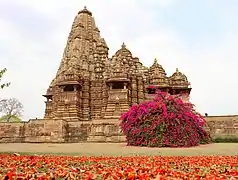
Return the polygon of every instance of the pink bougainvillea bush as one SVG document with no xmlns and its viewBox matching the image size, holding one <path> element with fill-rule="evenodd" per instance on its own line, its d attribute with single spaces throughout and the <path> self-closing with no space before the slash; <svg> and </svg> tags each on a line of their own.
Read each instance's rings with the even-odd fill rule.
<svg viewBox="0 0 238 180">
<path fill-rule="evenodd" d="M 128 112 L 122 114 L 120 124 L 121 128 L 127 139 L 127 145 L 136 146 L 161 147 L 187 147 L 196 146 L 200 144 L 205 144 L 211 142 L 211 138 L 208 132 L 206 132 L 204 128 L 206 124 L 205 120 L 199 113 L 195 112 L 191 103 L 187 103 L 183 102 L 179 96 L 173 96 L 163 92 L 157 92 L 157 93 L 153 101 L 148 102 L 144 102 L 138 105 L 133 105 Z"/>
</svg>

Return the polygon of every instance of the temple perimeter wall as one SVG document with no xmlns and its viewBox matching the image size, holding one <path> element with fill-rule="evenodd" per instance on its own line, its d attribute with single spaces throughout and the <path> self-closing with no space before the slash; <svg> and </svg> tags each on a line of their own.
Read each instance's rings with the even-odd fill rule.
<svg viewBox="0 0 238 180">
<path fill-rule="evenodd" d="M 67 122 L 63 120 L 37 119 L 32 119 L 27 122 L 15 123 L 0 123 L 0 143 L 18 143 L 22 142 L 39 143 L 65 143 L 88 142 L 125 142 L 125 137 L 121 133 L 118 124 L 119 123 L 118 119 L 112 119 L 106 122 L 102 120 L 98 120 L 91 122 Z M 232 115 L 228 116 L 211 116 L 205 117 L 208 123 L 210 133 L 213 138 L 217 137 L 232 136 L 238 136 L 238 115 Z"/>
</svg>

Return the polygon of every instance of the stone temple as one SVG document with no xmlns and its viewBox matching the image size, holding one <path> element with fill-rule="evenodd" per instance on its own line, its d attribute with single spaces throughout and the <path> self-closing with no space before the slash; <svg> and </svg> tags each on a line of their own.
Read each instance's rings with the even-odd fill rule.
<svg viewBox="0 0 238 180">
<path fill-rule="evenodd" d="M 186 76 L 177 69 L 171 76 L 167 76 L 164 69 L 155 59 L 153 65 L 148 68 L 144 66 L 137 57 L 133 55 L 123 42 L 121 48 L 111 57 L 108 56 L 109 48 L 104 38 L 100 37 L 100 32 L 90 11 L 85 8 L 79 12 L 75 18 L 72 26 L 59 68 L 46 93 L 46 104 L 45 119 L 64 120 L 70 122 L 86 121 L 109 122 L 117 122 L 121 113 L 127 111 L 130 106 L 152 98 L 156 88 L 171 94 L 182 94 L 183 100 L 188 100 L 191 89 Z"/>
<path fill-rule="evenodd" d="M 0 122 L 0 143 L 18 142 L 45 143 L 53 142 L 58 143 L 93 142 L 125 142 L 125 137 L 122 133 L 119 126 L 119 118 L 121 114 L 126 111 L 134 104 L 149 100 L 154 96 L 156 89 L 168 92 L 173 95 L 180 94 L 183 101 L 188 101 L 191 89 L 186 76 L 177 69 L 171 76 L 167 76 L 162 66 L 155 60 L 151 67 L 144 67 L 138 58 L 131 53 L 123 42 L 121 48 L 111 57 L 108 56 L 109 49 L 104 39 L 100 36 L 100 32 L 90 11 L 85 8 L 77 14 L 73 23 L 59 68 L 45 95 L 46 101 L 45 115 L 43 119 L 31 119 L 26 122 L 12 123 Z M 205 117 L 208 122 L 208 128 L 213 138 L 222 136 L 227 137 L 238 135 L 238 115 L 231 116 L 209 116 Z"/>
</svg>

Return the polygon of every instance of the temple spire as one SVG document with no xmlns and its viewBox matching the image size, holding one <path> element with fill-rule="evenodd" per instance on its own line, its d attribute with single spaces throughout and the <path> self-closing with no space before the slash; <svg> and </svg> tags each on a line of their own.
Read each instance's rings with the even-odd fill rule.
<svg viewBox="0 0 238 180">
<path fill-rule="evenodd" d="M 79 73 L 83 69 L 87 70 L 88 69 L 89 61 L 88 57 L 91 52 L 96 52 L 96 47 L 93 46 L 93 42 L 96 42 L 97 44 L 101 43 L 104 47 L 108 48 L 104 39 L 103 41 L 102 39 L 99 32 L 100 32 L 96 25 L 94 18 L 92 17 L 92 13 L 88 10 L 86 6 L 76 15 L 76 16 L 72 26 L 71 32 L 69 34 L 68 40 L 65 48 L 61 64 L 60 65 L 56 75 L 56 80 L 52 82 L 56 83 L 62 80 L 67 76 L 69 71 L 75 75 L 77 76 L 80 74 L 82 75 L 86 73 Z"/>
</svg>

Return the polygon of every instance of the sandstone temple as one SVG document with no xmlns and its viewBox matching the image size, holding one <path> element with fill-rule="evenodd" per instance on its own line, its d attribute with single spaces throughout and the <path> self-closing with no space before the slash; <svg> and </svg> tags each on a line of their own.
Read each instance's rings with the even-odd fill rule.
<svg viewBox="0 0 238 180">
<path fill-rule="evenodd" d="M 32 119 L 27 122 L 15 123 L 0 123 L 0 142 L 55 142 L 59 143 L 68 142 L 124 142 L 125 138 L 122 133 L 118 125 L 120 115 L 127 110 L 134 104 L 149 100 L 154 96 L 156 89 L 167 92 L 173 95 L 180 95 L 184 101 L 188 101 L 191 89 L 190 84 L 185 75 L 177 69 L 171 76 L 167 76 L 166 72 L 160 63 L 155 59 L 153 63 L 150 67 L 143 66 L 138 57 L 134 56 L 123 42 L 121 48 L 110 58 L 108 54 L 109 48 L 104 38 L 100 37 L 100 32 L 90 11 L 85 8 L 79 12 L 74 20 L 63 55 L 61 62 L 55 77 L 49 86 L 45 94 L 46 102 L 45 114 L 43 119 Z M 221 135 L 238 135 L 238 116 L 211 116 L 206 118 L 209 123 L 209 128 L 212 136 Z"/>
<path fill-rule="evenodd" d="M 69 121 L 91 121 L 98 120 L 110 122 L 114 119 L 118 120 L 121 113 L 127 111 L 130 106 L 141 102 L 151 98 L 155 92 L 155 88 L 174 94 L 182 93 L 184 99 L 188 99 L 191 88 L 186 76 L 177 69 L 171 76 L 167 76 L 164 69 L 155 59 L 153 65 L 148 68 L 143 65 L 138 58 L 133 55 L 123 42 L 121 48 L 111 57 L 107 56 L 109 48 L 104 38 L 100 37 L 100 32 L 90 11 L 85 8 L 78 13 L 73 23 L 72 29 L 69 35 L 66 47 L 57 73 L 50 85 L 45 96 L 47 100 L 46 103 L 45 118 L 57 119 Z"/>
</svg>

